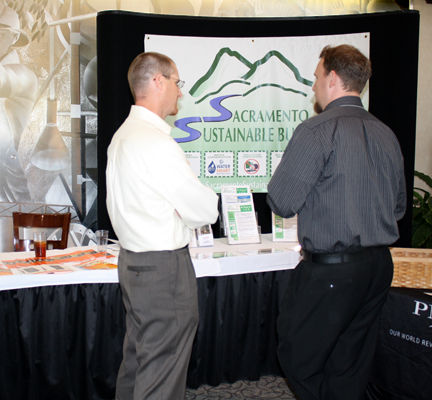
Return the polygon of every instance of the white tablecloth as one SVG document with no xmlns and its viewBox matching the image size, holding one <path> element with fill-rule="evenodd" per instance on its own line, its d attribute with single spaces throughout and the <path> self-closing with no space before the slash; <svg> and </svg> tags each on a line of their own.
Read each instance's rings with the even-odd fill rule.
<svg viewBox="0 0 432 400">
<path fill-rule="evenodd" d="M 225 239 L 216 239 L 213 247 L 205 247 L 191 248 L 190 251 L 197 278 L 208 276 L 221 276 L 291 269 L 295 268 L 301 257 L 298 248 L 298 244 L 293 242 L 272 242 L 272 234 L 262 235 L 262 243 L 245 245 L 228 245 Z M 49 274 L 5 275 L 0 277 L 0 290 L 7 290 L 31 287 L 71 284 L 94 283 L 118 283 L 118 274 L 117 269 L 75 271 L 69 273 Z M 22 259 L 33 257 L 34 253 L 18 252 L 0 253 L 0 260 Z M 51 250 L 47 252 L 48 256 L 74 252 L 80 250 L 89 249 L 89 247 L 75 247 L 62 250 Z M 117 255 L 115 247 L 110 246 L 109 250 L 112 254 Z"/>
</svg>

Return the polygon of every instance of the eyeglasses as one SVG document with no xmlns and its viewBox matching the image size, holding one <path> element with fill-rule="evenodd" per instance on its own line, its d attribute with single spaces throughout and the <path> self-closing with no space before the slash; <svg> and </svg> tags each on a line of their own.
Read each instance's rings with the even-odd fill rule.
<svg viewBox="0 0 432 400">
<path fill-rule="evenodd" d="M 179 89 L 182 89 L 184 86 L 185 82 L 181 80 L 175 78 L 162 74 L 165 78 L 174 80 L 175 82 L 175 83 Z"/>
</svg>

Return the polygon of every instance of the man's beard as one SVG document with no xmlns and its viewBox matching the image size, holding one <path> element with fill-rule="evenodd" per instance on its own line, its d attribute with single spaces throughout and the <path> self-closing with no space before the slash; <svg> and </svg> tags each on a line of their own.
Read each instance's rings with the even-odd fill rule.
<svg viewBox="0 0 432 400">
<path fill-rule="evenodd" d="M 319 104 L 316 101 L 314 104 L 314 110 L 316 114 L 320 114 L 323 111 Z"/>
</svg>

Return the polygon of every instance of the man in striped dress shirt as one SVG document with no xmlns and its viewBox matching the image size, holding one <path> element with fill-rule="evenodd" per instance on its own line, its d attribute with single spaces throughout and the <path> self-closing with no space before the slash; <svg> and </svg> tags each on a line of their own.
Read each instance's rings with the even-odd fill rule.
<svg viewBox="0 0 432 400">
<path fill-rule="evenodd" d="M 403 159 L 397 138 L 389 128 L 364 109 L 359 96 L 371 74 L 371 63 L 358 49 L 347 45 L 323 48 L 315 74 L 316 79 L 313 89 L 315 93 L 317 115 L 298 126 L 268 187 L 268 204 L 275 214 L 287 218 L 298 214 L 298 236 L 302 249 L 303 259 L 294 271 L 282 303 L 278 323 L 279 346 L 278 355 L 285 374 L 301 400 L 364 400 L 378 335 L 380 313 L 392 281 L 393 265 L 388 247 L 399 238 L 397 221 L 403 217 L 406 205 L 406 196 Z"/>
</svg>

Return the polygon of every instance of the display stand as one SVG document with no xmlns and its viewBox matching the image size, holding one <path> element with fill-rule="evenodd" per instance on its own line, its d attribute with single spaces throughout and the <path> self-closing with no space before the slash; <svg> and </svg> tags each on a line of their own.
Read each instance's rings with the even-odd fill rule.
<svg viewBox="0 0 432 400">
<path fill-rule="evenodd" d="M 297 235 L 297 215 L 292 218 L 284 218 L 276 215 L 272 212 L 272 237 L 275 242 L 279 241 L 286 242 L 295 242 L 298 240 Z"/>
<path fill-rule="evenodd" d="M 252 195 L 249 185 L 244 186 L 223 186 L 221 190 L 222 207 L 225 231 L 227 235 L 228 244 L 260 243 L 260 238 Z"/>
</svg>

